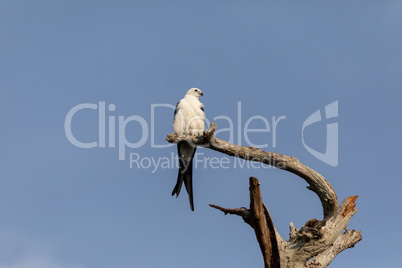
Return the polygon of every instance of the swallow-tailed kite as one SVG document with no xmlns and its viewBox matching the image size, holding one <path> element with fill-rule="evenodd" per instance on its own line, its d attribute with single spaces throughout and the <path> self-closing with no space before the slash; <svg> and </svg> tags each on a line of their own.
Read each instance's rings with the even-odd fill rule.
<svg viewBox="0 0 402 268">
<path fill-rule="evenodd" d="M 191 88 L 179 102 L 177 103 L 174 115 L 173 128 L 173 132 L 177 134 L 190 135 L 202 135 L 204 131 L 204 118 L 205 120 L 204 105 L 199 101 L 199 97 L 204 95 L 199 88 Z M 172 196 L 176 194 L 177 198 L 179 194 L 183 183 L 184 182 L 189 198 L 191 210 L 194 211 L 192 181 L 193 158 L 196 150 L 196 146 L 185 141 L 180 141 L 177 146 L 179 159 L 179 169 L 177 181 L 175 188 L 173 189 Z"/>
</svg>

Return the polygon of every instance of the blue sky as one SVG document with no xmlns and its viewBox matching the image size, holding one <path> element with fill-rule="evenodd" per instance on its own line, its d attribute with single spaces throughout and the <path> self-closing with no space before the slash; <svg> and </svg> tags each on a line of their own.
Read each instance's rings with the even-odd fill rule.
<svg viewBox="0 0 402 268">
<path fill-rule="evenodd" d="M 208 159 L 226 156 L 203 148 L 197 150 L 200 161 L 194 172 L 194 192 L 195 212 L 191 212 L 185 191 L 176 199 L 170 195 L 176 181 L 177 168 L 154 168 L 153 163 L 176 155 L 176 147 L 155 148 L 152 144 L 151 132 L 156 145 L 166 145 L 165 138 L 171 131 L 173 109 L 165 107 L 150 108 L 162 104 L 175 105 L 192 86 L 203 90 L 206 115 L 210 121 L 219 116 L 226 116 L 233 121 L 233 138 L 235 143 L 269 144 L 267 150 L 294 156 L 326 177 L 336 191 L 340 202 L 349 195 L 359 195 L 357 212 L 348 227 L 362 231 L 363 241 L 336 257 L 331 267 L 395 267 L 400 265 L 398 241 L 402 239 L 398 224 L 402 219 L 398 165 L 402 155 L 401 97 L 402 75 L 402 4 L 398 1 L 277 2 L 211 1 L 22 1 L 1 0 L 0 8 L 0 268 L 191 267 L 262 267 L 263 261 L 253 231 L 238 217 L 226 216 L 209 207 L 210 203 L 230 208 L 248 206 L 248 176 L 255 176 L 260 179 L 263 198 L 282 237 L 287 239 L 290 220 L 299 228 L 310 218 L 321 218 L 322 210 L 319 200 L 303 180 L 290 173 L 270 168 L 237 166 L 235 158 L 229 158 L 227 168 L 213 168 Z M 67 139 L 64 126 L 66 115 L 74 106 L 85 103 L 99 105 L 105 102 L 105 120 L 115 119 L 115 148 L 109 144 L 109 125 L 107 121 L 105 148 L 77 148 Z M 325 106 L 338 100 L 338 117 L 319 122 L 304 130 L 304 142 L 319 152 L 326 152 L 326 124 L 338 123 L 338 166 L 329 165 L 311 155 L 303 145 L 302 126 L 306 119 L 317 110 L 324 111 Z M 75 114 L 71 126 L 74 137 L 83 142 L 99 142 L 98 110 L 84 109 Z M 272 128 L 273 118 L 285 117 L 277 126 L 275 139 L 272 131 L 244 134 L 245 122 L 254 116 L 265 117 Z M 130 117 L 146 121 L 145 127 L 137 121 L 128 122 L 123 136 L 135 145 L 144 137 L 145 143 L 137 148 L 126 148 L 124 161 L 118 158 L 119 118 L 126 119 Z M 263 120 L 253 120 L 248 128 L 264 129 Z M 231 127 L 227 120 L 217 119 L 218 129 Z M 130 165 L 129 154 L 136 156 L 143 165 Z M 218 137 L 229 140 L 229 132 L 221 132 Z M 114 111 L 107 110 L 111 103 L 116 107 Z"/>
</svg>

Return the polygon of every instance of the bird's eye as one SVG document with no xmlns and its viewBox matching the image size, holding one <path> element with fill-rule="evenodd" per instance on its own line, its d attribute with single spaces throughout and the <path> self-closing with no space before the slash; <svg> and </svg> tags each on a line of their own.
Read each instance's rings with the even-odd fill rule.
<svg viewBox="0 0 402 268">
<path fill-rule="evenodd" d="M 195 91 L 198 92 L 197 88 Z"/>
</svg>

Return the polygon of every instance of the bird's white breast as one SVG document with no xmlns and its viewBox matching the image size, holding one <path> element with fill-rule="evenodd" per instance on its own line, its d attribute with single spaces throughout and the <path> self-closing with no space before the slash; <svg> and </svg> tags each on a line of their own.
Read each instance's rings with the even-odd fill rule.
<svg viewBox="0 0 402 268">
<path fill-rule="evenodd" d="M 173 130 L 174 133 L 183 134 L 199 135 L 203 133 L 204 129 L 205 112 L 200 108 L 203 108 L 203 104 L 194 96 L 187 95 L 179 102 L 178 107 L 178 111 L 176 114 L 174 119 Z"/>
</svg>

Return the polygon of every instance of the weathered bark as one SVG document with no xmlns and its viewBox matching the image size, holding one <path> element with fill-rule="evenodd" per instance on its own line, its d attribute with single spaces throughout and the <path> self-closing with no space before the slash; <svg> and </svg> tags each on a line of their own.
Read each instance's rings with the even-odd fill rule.
<svg viewBox="0 0 402 268">
<path fill-rule="evenodd" d="M 309 184 L 308 188 L 317 194 L 323 206 L 323 220 L 311 219 L 299 230 L 290 223 L 289 241 L 284 240 L 275 229 L 273 222 L 265 205 L 262 201 L 258 179 L 250 177 L 250 209 L 245 208 L 229 209 L 213 205 L 209 205 L 222 211 L 226 214 L 234 214 L 239 216 L 254 229 L 264 260 L 265 267 L 285 267 L 292 268 L 311 267 L 327 267 L 336 256 L 345 249 L 352 247 L 362 239 L 360 231 L 348 231 L 347 224 L 358 209 L 354 209 L 357 196 L 348 197 L 339 205 L 335 191 L 324 177 L 312 169 L 300 163 L 298 159 L 277 153 L 263 151 L 254 147 L 239 146 L 216 138 L 214 134 L 217 126 L 212 122 L 209 129 L 203 136 L 183 136 L 175 134 L 169 134 L 166 138 L 168 142 L 175 143 L 185 140 L 199 146 L 208 148 L 233 156 L 247 160 L 261 162 L 293 173 L 301 177 Z"/>
<path fill-rule="evenodd" d="M 244 221 L 250 225 L 254 229 L 262 254 L 263 254 L 264 264 L 266 268 L 280 268 L 280 258 L 276 231 L 271 217 L 267 208 L 262 201 L 259 182 L 255 177 L 250 177 L 250 209 L 243 208 L 233 209 L 227 209 L 214 205 L 210 204 L 210 206 L 220 210 L 227 214 L 234 214 L 242 217 Z"/>
<path fill-rule="evenodd" d="M 277 153 L 264 151 L 254 147 L 249 147 L 233 144 L 215 137 L 214 133 L 216 129 L 216 125 L 212 122 L 209 129 L 204 136 L 188 136 L 173 134 L 168 134 L 166 140 L 171 143 L 177 143 L 180 141 L 185 140 L 200 147 L 207 147 L 211 149 L 228 155 L 233 156 L 247 160 L 259 162 L 279 168 L 288 171 L 297 175 L 304 179 L 309 184 L 308 188 L 317 194 L 321 201 L 323 208 L 324 219 L 332 216 L 335 212 L 338 206 L 338 202 L 336 194 L 332 187 L 322 175 L 310 168 L 304 165 L 296 158 Z"/>
</svg>

